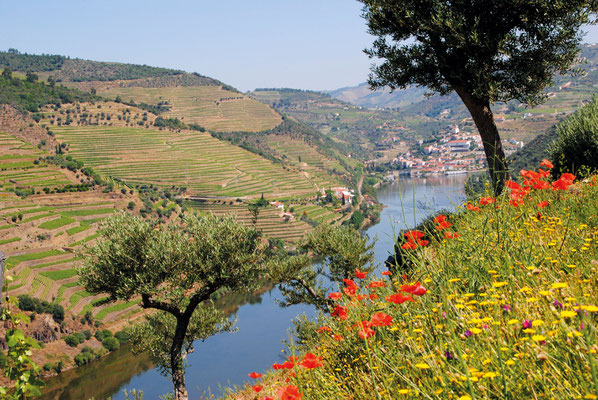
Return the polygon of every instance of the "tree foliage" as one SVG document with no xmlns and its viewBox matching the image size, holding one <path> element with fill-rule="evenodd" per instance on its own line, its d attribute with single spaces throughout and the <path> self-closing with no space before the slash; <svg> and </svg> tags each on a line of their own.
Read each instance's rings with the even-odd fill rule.
<svg viewBox="0 0 598 400">
<path fill-rule="evenodd" d="M 564 73 L 568 71 L 578 55 L 581 36 L 579 29 L 583 24 L 594 22 L 592 17 L 598 7 L 594 0 L 568 0 L 496 1 L 476 0 L 472 1 L 410 0 L 397 2 L 393 0 L 359 0 L 364 3 L 363 14 L 368 23 L 369 33 L 378 37 L 366 54 L 383 60 L 382 64 L 373 67 L 369 82 L 373 88 L 388 86 L 393 89 L 414 85 L 426 87 L 443 95 L 454 91 L 459 95 L 470 112 L 481 136 L 495 190 L 500 192 L 508 175 L 504 153 L 490 107 L 491 102 L 515 100 L 534 106 L 545 99 L 543 89 L 551 83 L 555 73 Z"/>
<path fill-rule="evenodd" d="M 373 268 L 374 255 L 373 251 L 374 243 L 369 243 L 369 238 L 349 226 L 334 227 L 329 225 L 320 225 L 312 232 L 308 236 L 302 246 L 305 250 L 312 254 L 317 263 L 313 263 L 313 259 L 306 254 L 298 255 L 280 260 L 272 265 L 271 274 L 271 279 L 276 282 L 281 282 L 280 289 L 285 298 L 281 303 L 282 306 L 304 303 L 313 304 L 321 310 L 327 312 L 331 302 L 326 295 L 336 289 L 335 285 L 346 279 L 352 279 L 357 268 L 367 271 Z"/>
<path fill-rule="evenodd" d="M 552 172 L 555 177 L 560 175 L 565 172 L 570 172 L 576 174 L 594 172 L 598 170 L 598 97 L 594 96 L 591 102 L 577 110 L 573 115 L 571 115 L 557 125 L 558 138 L 554 142 L 549 151 L 554 165 Z"/>
<path fill-rule="evenodd" d="M 184 380 L 184 361 L 195 339 L 203 340 L 216 333 L 230 329 L 233 323 L 214 308 L 210 298 L 230 291 L 237 292 L 253 291 L 259 287 L 258 278 L 266 272 L 266 245 L 257 231 L 250 227 L 237 224 L 232 216 L 221 217 L 212 215 L 205 217 L 187 216 L 182 224 L 161 225 L 156 221 L 148 221 L 122 213 L 107 219 L 101 230 L 101 238 L 95 246 L 87 249 L 85 262 L 80 271 L 80 281 L 91 293 L 108 293 L 112 299 L 127 300 L 135 296 L 141 296 L 141 307 L 159 310 L 149 316 L 145 326 L 131 333 L 136 337 L 146 339 L 137 341 L 144 350 L 149 349 L 153 359 L 173 381 L 175 397 L 181 399 L 188 397 Z"/>
</svg>

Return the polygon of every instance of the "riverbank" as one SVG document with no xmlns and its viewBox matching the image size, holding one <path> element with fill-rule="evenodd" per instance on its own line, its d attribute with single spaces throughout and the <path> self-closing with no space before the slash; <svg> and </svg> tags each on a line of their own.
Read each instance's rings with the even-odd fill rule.
<svg viewBox="0 0 598 400">
<path fill-rule="evenodd" d="M 214 394 L 218 396 L 224 393 L 219 387 L 229 387 L 249 382 L 248 372 L 268 370 L 274 361 L 281 361 L 286 353 L 280 351 L 285 347 L 281 341 L 289 339 L 288 331 L 297 315 L 303 314 L 314 315 L 309 307 L 297 306 L 281 309 L 276 302 L 280 297 L 278 290 L 274 289 L 240 304 L 237 315 L 239 332 L 232 334 L 215 336 L 196 346 L 196 350 L 189 358 L 190 366 L 187 370 L 187 379 L 191 393 L 195 396 Z M 464 176 L 453 178 L 409 180 L 385 186 L 378 190 L 378 200 L 387 205 L 381 212 L 380 222 L 364 231 L 371 237 L 379 236 L 375 246 L 376 260 L 381 265 L 392 250 L 393 243 L 392 232 L 412 224 L 413 219 L 421 220 L 431 211 L 430 207 L 450 208 L 462 201 Z M 118 387 L 112 387 L 113 400 L 123 400 L 122 390 L 143 389 L 146 398 L 155 398 L 171 390 L 171 382 L 152 369 L 141 371 L 136 367 L 136 358 L 131 358 L 131 375 L 121 368 L 123 383 Z M 110 373 L 110 364 L 102 359 L 95 362 L 68 376 L 72 381 L 73 389 L 85 385 L 94 388 L 93 377 Z M 75 398 L 66 379 L 60 379 L 56 388 L 54 377 L 48 383 L 43 399 L 57 400 Z M 95 399 L 102 399 L 104 395 L 96 394 Z"/>
<path fill-rule="evenodd" d="M 278 396 L 284 392 L 293 392 L 303 399 L 375 398 L 388 399 L 418 397 L 434 399 L 515 398 L 596 399 L 598 395 L 596 373 L 598 333 L 598 292 L 595 288 L 598 244 L 598 178 L 572 186 L 569 177 L 563 177 L 546 189 L 533 190 L 531 186 L 546 187 L 537 176 L 529 179 L 527 188 L 514 183 L 509 184 L 510 190 L 498 199 L 486 195 L 462 208 L 459 214 L 437 219 L 430 232 L 412 232 L 403 254 L 407 268 L 391 276 L 375 273 L 355 278 L 351 290 L 341 296 L 332 315 L 322 318 L 317 325 L 306 324 L 302 332 L 302 341 L 291 349 L 298 359 L 289 359 L 288 380 L 263 388 L 259 396 Z"/>
</svg>

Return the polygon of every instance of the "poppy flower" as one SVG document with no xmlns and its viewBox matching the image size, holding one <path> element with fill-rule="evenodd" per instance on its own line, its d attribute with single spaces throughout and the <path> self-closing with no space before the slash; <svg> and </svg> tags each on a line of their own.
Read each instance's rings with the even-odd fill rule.
<svg viewBox="0 0 598 400">
<path fill-rule="evenodd" d="M 278 388 L 277 392 L 277 396 L 281 400 L 301 400 L 302 396 L 298 388 L 294 385 L 287 385 L 289 386 L 285 386 Z"/>
<path fill-rule="evenodd" d="M 375 294 L 370 294 L 369 297 L 370 300 L 375 300 L 379 299 L 379 296 Z"/>
<path fill-rule="evenodd" d="M 332 336 L 334 340 L 338 341 L 342 341 L 345 339 L 341 336 L 336 334 L 333 334 Z"/>
<path fill-rule="evenodd" d="M 355 295 L 357 288 L 353 286 L 349 286 L 345 288 L 343 288 L 343 291 L 346 295 L 351 296 Z"/>
<path fill-rule="evenodd" d="M 420 284 L 420 282 L 418 282 L 414 285 L 402 285 L 399 290 L 407 293 L 419 296 L 421 296 L 427 293 L 427 289 Z"/>
<path fill-rule="evenodd" d="M 372 326 L 379 326 L 377 327 L 385 326 L 389 326 L 392 324 L 393 318 L 389 315 L 386 314 L 382 312 L 378 312 L 378 313 L 373 314 L 370 320 L 371 327 Z"/>
<path fill-rule="evenodd" d="M 373 288 L 386 287 L 386 283 L 382 281 L 372 281 L 368 286 L 369 288 Z"/>
<path fill-rule="evenodd" d="M 480 207 L 476 206 L 474 206 L 470 203 L 467 204 L 467 209 L 470 211 L 476 211 L 480 212 Z"/>
<path fill-rule="evenodd" d="M 428 245 L 429 244 L 429 240 L 419 240 L 418 239 L 417 244 L 420 246 L 424 247 Z"/>
<path fill-rule="evenodd" d="M 324 332 L 330 332 L 331 330 L 331 328 L 327 326 L 324 326 L 320 327 L 317 331 L 318 334 L 320 334 Z"/>
<path fill-rule="evenodd" d="M 381 272 L 381 275 L 390 276 L 392 275 L 391 271 L 385 271 Z"/>
<path fill-rule="evenodd" d="M 460 234 L 451 232 L 445 232 L 444 237 L 448 239 L 455 238 L 457 238 L 461 236 Z"/>
<path fill-rule="evenodd" d="M 262 374 L 255 372 L 253 372 L 248 375 L 251 378 L 256 379 L 261 377 L 262 375 Z"/>
<path fill-rule="evenodd" d="M 372 329 L 368 327 L 365 327 L 359 331 L 359 335 L 361 339 L 365 339 L 371 337 L 375 335 L 375 331 Z"/>
<path fill-rule="evenodd" d="M 282 364 L 280 369 L 292 369 L 295 365 L 294 361 L 286 361 Z"/>
<path fill-rule="evenodd" d="M 436 230 L 442 230 L 448 228 L 452 226 L 452 223 L 450 223 L 447 221 L 442 221 L 436 226 L 435 227 Z"/>
<path fill-rule="evenodd" d="M 548 169 L 552 169 L 554 167 L 552 163 L 548 160 L 547 159 L 543 159 L 540 164 L 541 166 L 546 168 Z"/>
<path fill-rule="evenodd" d="M 547 207 L 546 206 L 550 203 L 547 201 L 542 201 L 538 203 L 537 202 L 537 206 L 541 208 Z"/>
<path fill-rule="evenodd" d="M 264 387 L 259 385 L 256 385 L 252 386 L 252 389 L 257 393 L 259 393 L 263 388 Z"/>
<path fill-rule="evenodd" d="M 440 223 L 445 222 L 447 217 L 444 215 L 438 215 L 438 216 L 434 218 L 433 222 L 436 223 Z"/>
<path fill-rule="evenodd" d="M 334 309 L 331 314 L 332 317 L 336 316 L 340 319 L 343 320 L 347 319 L 347 307 L 337 305 Z"/>
<path fill-rule="evenodd" d="M 403 295 L 399 293 L 397 294 L 386 296 L 385 300 L 386 299 L 389 302 L 397 304 L 401 304 L 407 301 L 414 302 L 413 297 Z"/>
<path fill-rule="evenodd" d="M 328 298 L 335 300 L 337 300 L 341 298 L 342 296 L 343 295 L 339 292 L 333 292 L 328 294 Z"/>
<path fill-rule="evenodd" d="M 355 271 L 355 276 L 360 279 L 364 279 L 366 278 L 367 272 L 361 271 L 358 267 Z"/>
<path fill-rule="evenodd" d="M 414 241 L 422 238 L 426 235 L 422 232 L 417 230 L 413 230 L 404 234 L 408 239 L 410 241 Z"/>
<path fill-rule="evenodd" d="M 495 202 L 495 200 L 493 197 L 489 196 L 488 197 L 484 197 L 480 198 L 479 203 L 482 205 L 486 205 L 491 204 Z"/>
<path fill-rule="evenodd" d="M 262 397 L 257 400 L 276 400 L 275 398 L 268 396 L 264 396 L 266 397 Z"/>
<path fill-rule="evenodd" d="M 272 367 L 274 370 L 278 370 L 283 369 L 283 368 L 282 364 L 274 363 L 272 366 Z"/>
<path fill-rule="evenodd" d="M 410 249 L 414 250 L 417 249 L 417 245 L 414 243 L 410 241 L 409 241 L 400 246 L 403 249 Z"/>
<path fill-rule="evenodd" d="M 302 361 L 298 363 L 302 367 L 307 369 L 311 369 L 319 367 L 323 365 L 321 359 L 322 361 L 322 357 L 318 357 L 311 353 L 307 353 L 304 357 Z"/>
<path fill-rule="evenodd" d="M 508 188 L 515 190 L 520 190 L 522 189 L 520 185 L 518 183 L 511 180 L 507 180 L 505 184 Z"/>
</svg>

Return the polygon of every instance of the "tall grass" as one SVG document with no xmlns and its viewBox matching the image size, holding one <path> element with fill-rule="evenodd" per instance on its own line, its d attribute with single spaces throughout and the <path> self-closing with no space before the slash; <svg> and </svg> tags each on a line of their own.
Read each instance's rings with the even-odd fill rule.
<svg viewBox="0 0 598 400">
<path fill-rule="evenodd" d="M 402 247 L 408 269 L 385 272 L 383 276 L 370 276 L 341 285 L 337 308 L 329 315 L 321 315 L 317 322 L 301 321 L 297 329 L 299 341 L 290 351 L 302 355 L 283 366 L 273 365 L 285 373 L 266 379 L 261 391 L 249 389 L 244 398 L 335 399 L 389 399 L 411 398 L 434 399 L 597 399 L 598 391 L 598 294 L 596 290 L 598 231 L 598 178 L 571 185 L 571 176 L 552 185 L 545 182 L 548 175 L 543 171 L 526 175 L 524 185 L 510 184 L 507 193 L 496 199 L 487 196 L 461 208 L 456 215 L 437 219 L 431 232 L 410 233 Z M 317 357 L 319 366 L 308 362 L 313 356 Z"/>
</svg>

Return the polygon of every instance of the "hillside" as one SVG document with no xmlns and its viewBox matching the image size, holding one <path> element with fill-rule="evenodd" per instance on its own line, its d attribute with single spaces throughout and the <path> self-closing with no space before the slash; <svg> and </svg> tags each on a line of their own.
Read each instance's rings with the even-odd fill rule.
<svg viewBox="0 0 598 400">
<path fill-rule="evenodd" d="M 381 89 L 377 91 L 372 91 L 366 82 L 354 87 L 347 87 L 325 92 L 332 97 L 356 105 L 368 108 L 396 108 L 403 107 L 410 104 L 423 102 L 426 89 L 413 87 L 392 92 L 388 89 Z"/>
</svg>

